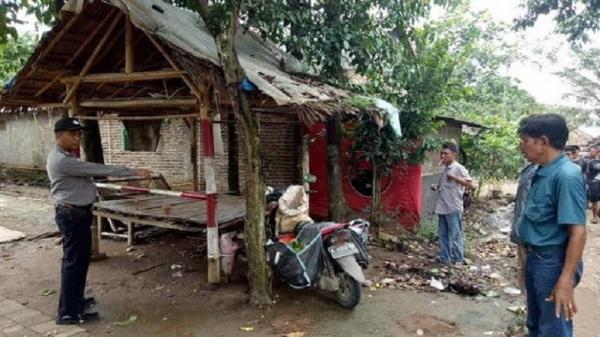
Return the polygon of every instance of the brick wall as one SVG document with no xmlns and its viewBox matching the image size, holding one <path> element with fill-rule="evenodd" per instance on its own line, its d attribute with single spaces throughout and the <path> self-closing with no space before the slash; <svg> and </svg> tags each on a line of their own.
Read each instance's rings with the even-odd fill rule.
<svg viewBox="0 0 600 337">
<path fill-rule="evenodd" d="M 169 183 L 176 188 L 190 188 L 192 180 L 191 145 L 191 131 L 183 119 L 174 119 L 163 122 L 161 126 L 160 138 L 156 152 L 149 152 L 127 151 L 123 150 L 122 125 L 121 121 L 103 121 L 99 123 L 105 160 L 106 164 L 123 165 L 148 168 L 157 173 L 163 174 Z M 298 158 L 299 154 L 299 127 L 295 116 L 269 114 L 260 116 L 261 135 L 265 182 L 268 186 L 281 187 L 300 182 L 300 174 Z M 226 124 L 216 124 L 215 131 L 220 129 L 223 145 L 223 153 L 216 156 L 215 161 L 217 176 L 217 187 L 219 192 L 228 192 L 228 186 L 228 133 Z M 204 190 L 204 162 L 202 158 L 201 129 L 199 121 L 197 125 L 198 153 L 198 173 L 200 190 Z M 240 187 L 244 191 L 245 161 L 245 152 L 244 141 L 238 128 L 239 144 L 239 165 Z"/>
<path fill-rule="evenodd" d="M 156 152 L 144 151 L 128 151 L 124 150 L 122 134 L 123 123 L 119 121 L 100 121 L 99 125 L 102 141 L 105 163 L 115 165 L 125 165 L 131 167 L 148 168 L 154 172 L 163 174 L 169 183 L 174 186 L 182 186 L 190 183 L 192 179 L 192 169 L 190 152 L 191 150 L 191 132 L 184 120 L 180 119 L 164 120 L 161 125 L 160 136 Z"/>
</svg>

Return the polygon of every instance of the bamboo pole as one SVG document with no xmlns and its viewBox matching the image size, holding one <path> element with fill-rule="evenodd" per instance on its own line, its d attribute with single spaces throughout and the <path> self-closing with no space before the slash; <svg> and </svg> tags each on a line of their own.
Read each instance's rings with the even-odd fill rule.
<svg viewBox="0 0 600 337">
<path fill-rule="evenodd" d="M 79 102 L 79 106 L 87 108 L 123 109 L 142 108 L 170 108 L 193 107 L 197 106 L 198 103 L 196 99 L 190 98 L 157 99 L 147 98 L 149 99 L 139 99 L 117 100 L 88 100 Z"/>
<path fill-rule="evenodd" d="M 117 9 L 115 7 L 96 27 L 85 41 L 82 43 L 65 64 L 65 68 L 66 67 L 70 66 L 73 62 L 81 53 L 95 37 L 100 30 L 105 26 L 108 21 L 110 17 L 112 17 L 114 13 Z M 53 78 L 52 81 L 45 85 L 39 90 L 34 94 L 34 97 L 38 97 L 40 96 L 56 83 L 57 83 L 64 74 L 59 74 Z"/>
<path fill-rule="evenodd" d="M 81 120 L 116 120 L 120 121 L 125 120 L 157 120 L 173 118 L 187 118 L 196 117 L 198 116 L 197 112 L 192 114 L 172 114 L 152 116 L 99 116 L 101 117 L 95 116 L 74 116 Z"/>
<path fill-rule="evenodd" d="M 134 71 L 134 52 L 133 39 L 134 29 L 129 17 L 127 17 L 125 21 L 125 72 L 129 74 Z"/>
<path fill-rule="evenodd" d="M 69 90 L 63 102 L 65 103 L 69 102 L 71 98 L 75 93 L 81 82 L 81 78 L 85 76 L 89 71 L 94 63 L 98 54 L 102 51 L 104 46 L 108 40 L 112 35 L 113 31 L 117 25 L 118 21 L 123 17 L 123 13 L 121 11 L 113 20 L 105 34 L 100 41 L 94 50 L 81 71 L 79 75 L 80 79 L 73 83 L 73 87 Z"/>
<path fill-rule="evenodd" d="M 171 57 L 163 46 L 151 34 L 144 32 L 148 38 L 155 46 L 171 66 L 174 70 L 180 71 L 182 70 L 178 63 Z M 202 94 L 198 88 L 194 83 L 189 77 L 189 76 L 184 74 L 181 77 L 184 82 L 189 87 L 191 91 L 198 99 L 202 99 Z"/>
<path fill-rule="evenodd" d="M 135 72 L 127 73 L 96 73 L 83 76 L 80 75 L 63 77 L 59 80 L 63 83 L 84 83 L 123 82 L 146 81 L 179 78 L 186 73 L 185 71 L 163 70 L 156 71 Z"/>
</svg>

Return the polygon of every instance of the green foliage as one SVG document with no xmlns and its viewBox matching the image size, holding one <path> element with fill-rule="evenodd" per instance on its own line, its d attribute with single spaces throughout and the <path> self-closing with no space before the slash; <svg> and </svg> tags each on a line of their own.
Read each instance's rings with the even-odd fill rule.
<svg viewBox="0 0 600 337">
<path fill-rule="evenodd" d="M 437 237 L 438 224 L 436 218 L 432 218 L 430 219 L 423 219 L 420 223 L 416 232 L 416 236 L 419 241 L 426 240 L 433 242 Z"/>
<path fill-rule="evenodd" d="M 481 184 L 498 182 L 503 180 L 516 178 L 520 170 L 524 165 L 525 161 L 519 150 L 519 139 L 516 133 L 516 123 L 506 120 L 502 117 L 496 116 L 485 116 L 480 120 L 488 123 L 491 127 L 478 133 L 465 135 L 462 139 L 461 144 L 462 149 L 467 153 L 468 159 L 467 164 L 472 174 L 478 178 Z"/>
<path fill-rule="evenodd" d="M 519 44 L 506 42 L 503 38 L 510 27 L 494 23 L 487 12 L 473 13 L 465 6 L 461 6 L 433 25 L 432 29 L 449 42 L 450 57 L 456 64 L 449 83 L 454 87 L 450 90 L 452 99 L 435 111 L 440 114 L 477 122 L 488 127 L 488 129 L 464 134 L 460 145 L 467 155 L 466 165 L 481 184 L 516 178 L 524 162 L 519 149 L 519 140 L 516 133 L 518 121 L 523 117 L 544 109 L 528 93 L 518 87 L 518 83 L 515 79 L 501 75 L 503 68 L 522 57 L 518 52 Z"/>
<path fill-rule="evenodd" d="M 0 3 L 0 44 L 7 43 L 10 36 L 14 41 L 18 38 L 18 34 L 15 25 L 23 22 L 19 18 L 19 14 L 23 13 L 35 16 L 38 22 L 44 24 L 51 24 L 55 18 L 55 14 L 64 3 L 64 1 L 58 0 L 2 0 Z"/>
<path fill-rule="evenodd" d="M 38 39 L 30 35 L 24 35 L 16 38 L 9 37 L 5 43 L 0 44 L 0 84 L 7 83 L 23 66 L 37 45 Z"/>
<path fill-rule="evenodd" d="M 600 30 L 600 2 L 596 0 L 526 0 L 524 4 L 527 13 L 516 21 L 516 28 L 524 28 L 533 26 L 540 16 L 548 14 L 554 14 L 554 20 L 557 26 L 556 30 L 560 33 L 566 35 L 570 41 L 584 41 L 588 39 L 587 32 L 595 32 Z"/>
<path fill-rule="evenodd" d="M 577 61 L 574 65 L 567 67 L 557 74 L 567 81 L 574 90 L 566 96 L 574 98 L 579 102 L 589 107 L 589 111 L 586 110 L 578 112 L 585 114 L 593 113 L 600 118 L 600 48 L 588 48 L 584 49 L 577 47 L 573 47 L 572 49 Z"/>
</svg>

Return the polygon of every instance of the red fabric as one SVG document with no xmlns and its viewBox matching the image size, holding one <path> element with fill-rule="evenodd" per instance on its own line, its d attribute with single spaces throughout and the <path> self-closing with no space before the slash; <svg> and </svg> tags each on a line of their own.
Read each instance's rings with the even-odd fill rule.
<svg viewBox="0 0 600 337">
<path fill-rule="evenodd" d="M 384 209 L 389 216 L 395 217 L 402 226 L 407 229 L 412 229 L 419 223 L 422 206 L 422 188 L 421 184 L 422 166 L 397 165 L 389 175 L 382 177 L 382 189 L 381 198 Z M 316 183 L 311 184 L 310 207 L 310 215 L 316 218 L 326 218 L 328 214 L 328 195 L 327 190 L 328 182 L 327 165 L 326 136 L 324 123 L 313 125 L 308 131 L 311 140 L 309 152 L 310 158 L 310 172 L 317 177 Z M 342 182 L 347 203 L 354 211 L 365 215 L 370 203 L 371 198 L 360 193 L 352 186 L 351 177 L 356 175 L 356 171 L 369 168 L 371 164 L 365 161 L 360 161 L 352 165 L 348 153 L 351 145 L 351 141 L 343 141 L 341 148 L 341 159 Z"/>
</svg>

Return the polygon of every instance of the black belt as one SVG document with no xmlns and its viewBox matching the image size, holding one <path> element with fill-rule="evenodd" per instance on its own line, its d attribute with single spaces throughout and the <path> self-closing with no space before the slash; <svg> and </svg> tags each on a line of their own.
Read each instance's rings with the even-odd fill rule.
<svg viewBox="0 0 600 337">
<path fill-rule="evenodd" d="M 539 246 L 527 245 L 525 247 L 528 253 L 529 252 L 536 252 L 540 253 L 549 252 L 565 252 L 567 247 L 559 245 Z"/>
<path fill-rule="evenodd" d="M 63 207 L 69 209 L 81 209 L 90 212 L 92 211 L 92 208 L 93 204 L 83 205 L 62 204 L 61 204 L 57 204 L 56 207 Z"/>
</svg>

